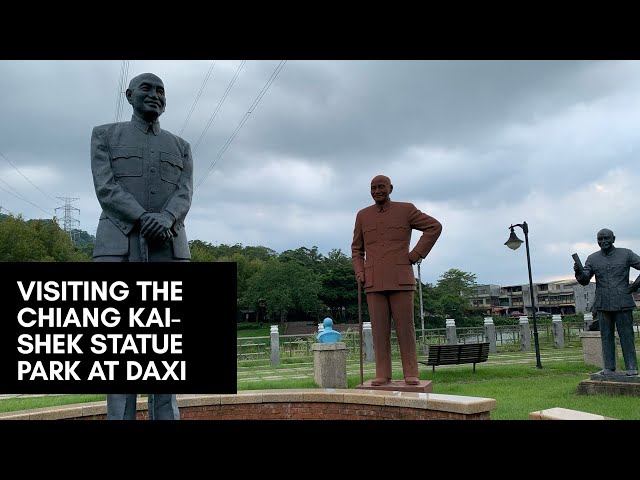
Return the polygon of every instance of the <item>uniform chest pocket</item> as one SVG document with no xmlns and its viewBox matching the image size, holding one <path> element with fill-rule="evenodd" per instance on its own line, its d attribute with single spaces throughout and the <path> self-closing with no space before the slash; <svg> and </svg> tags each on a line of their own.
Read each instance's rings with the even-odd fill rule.
<svg viewBox="0 0 640 480">
<path fill-rule="evenodd" d="M 181 157 L 177 155 L 165 152 L 160 152 L 160 172 L 162 180 L 176 185 L 183 169 L 183 161 Z"/>
<path fill-rule="evenodd" d="M 391 240 L 403 240 L 407 238 L 408 228 L 404 225 L 396 223 L 388 226 L 387 231 L 388 238 Z"/>
<path fill-rule="evenodd" d="M 365 242 L 365 244 L 369 245 L 377 242 L 377 229 L 374 225 L 373 227 L 369 227 L 363 228 L 363 234 Z"/>
<path fill-rule="evenodd" d="M 112 166 L 115 177 L 129 177 L 142 176 L 143 165 L 142 160 L 143 152 L 141 147 L 116 146 L 111 148 L 112 158 Z"/>
</svg>

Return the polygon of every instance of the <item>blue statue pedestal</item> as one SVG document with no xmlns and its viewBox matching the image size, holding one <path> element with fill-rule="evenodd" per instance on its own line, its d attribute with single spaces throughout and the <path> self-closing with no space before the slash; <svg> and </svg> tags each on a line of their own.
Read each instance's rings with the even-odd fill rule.
<svg viewBox="0 0 640 480">
<path fill-rule="evenodd" d="M 428 380 L 420 380 L 419 385 L 409 385 L 404 382 L 404 380 L 393 380 L 389 383 L 384 385 L 376 386 L 371 385 L 372 380 L 368 380 L 354 388 L 359 389 L 389 391 L 409 392 L 428 393 L 432 393 L 432 381 Z"/>
</svg>

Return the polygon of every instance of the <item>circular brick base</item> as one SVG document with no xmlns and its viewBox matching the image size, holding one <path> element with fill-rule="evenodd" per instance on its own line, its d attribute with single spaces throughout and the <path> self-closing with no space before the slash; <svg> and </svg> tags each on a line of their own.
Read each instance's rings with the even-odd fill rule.
<svg viewBox="0 0 640 480">
<path fill-rule="evenodd" d="M 303 390 L 279 390 L 245 391 L 228 395 L 178 395 L 181 419 L 188 420 L 414 420 L 441 420 L 490 419 L 490 412 L 497 407 L 494 399 L 473 397 L 406 392 L 335 389 L 307 389 Z M 0 414 L 0 419 L 71 419 L 98 420 L 106 418 L 106 401 L 87 404 L 63 406 Z M 147 419 L 147 399 L 138 399 L 138 419 Z"/>
</svg>

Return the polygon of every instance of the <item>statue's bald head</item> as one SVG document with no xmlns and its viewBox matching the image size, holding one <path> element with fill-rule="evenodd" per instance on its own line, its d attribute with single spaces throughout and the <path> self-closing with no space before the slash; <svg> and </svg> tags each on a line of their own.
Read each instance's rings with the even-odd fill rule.
<svg viewBox="0 0 640 480">
<path fill-rule="evenodd" d="M 133 89 L 140 85 L 144 80 L 149 80 L 155 83 L 163 84 L 162 80 L 156 75 L 152 73 L 142 73 L 131 79 L 129 83 L 128 89 Z"/>
<path fill-rule="evenodd" d="M 614 235 L 613 231 L 607 228 L 603 228 L 597 233 L 597 237 L 608 235 L 612 237 L 614 237 Z"/>
<path fill-rule="evenodd" d="M 615 237 L 612 230 L 606 228 L 602 228 L 597 234 L 597 242 L 603 252 L 607 253 L 611 250 L 615 241 Z"/>
<path fill-rule="evenodd" d="M 384 205 L 390 202 L 389 196 L 393 190 L 393 186 L 390 181 L 389 177 L 382 175 L 377 175 L 372 179 L 371 184 L 371 195 L 375 202 L 380 205 Z"/>
<path fill-rule="evenodd" d="M 385 183 L 389 186 L 391 186 L 391 182 L 390 178 L 384 175 L 377 175 L 372 179 L 371 183 L 372 185 L 380 183 Z"/>
<path fill-rule="evenodd" d="M 128 102 L 132 105 L 135 115 L 149 122 L 153 122 L 165 111 L 166 103 L 165 91 L 163 82 L 157 75 L 150 73 L 143 73 L 132 78 L 126 91 L 126 97 Z"/>
</svg>

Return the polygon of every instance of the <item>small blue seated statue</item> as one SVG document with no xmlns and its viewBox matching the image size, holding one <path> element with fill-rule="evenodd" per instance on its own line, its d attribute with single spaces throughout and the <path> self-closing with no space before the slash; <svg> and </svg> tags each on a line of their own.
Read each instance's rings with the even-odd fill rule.
<svg viewBox="0 0 640 480">
<path fill-rule="evenodd" d="M 317 335 L 319 342 L 324 343 L 334 343 L 340 341 L 341 337 L 341 333 L 337 331 L 332 329 L 333 322 L 331 318 L 328 317 L 323 320 L 324 331 Z"/>
</svg>

